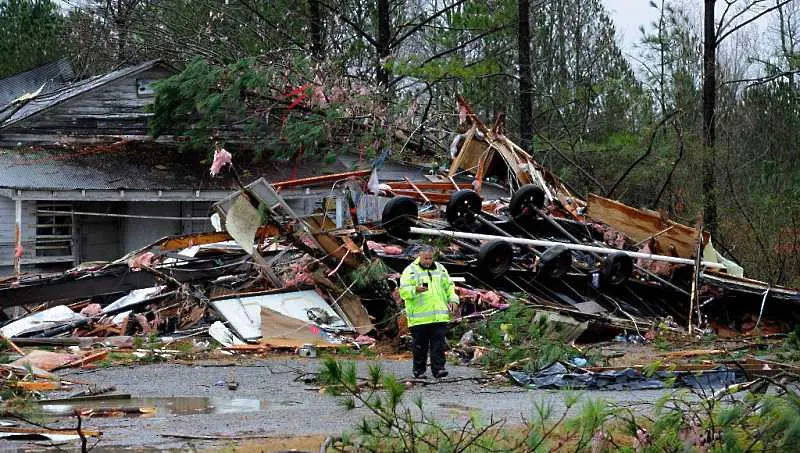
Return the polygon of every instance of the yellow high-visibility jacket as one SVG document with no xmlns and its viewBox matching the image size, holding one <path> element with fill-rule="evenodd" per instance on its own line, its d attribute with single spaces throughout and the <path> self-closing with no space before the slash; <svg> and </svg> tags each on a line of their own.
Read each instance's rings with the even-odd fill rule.
<svg viewBox="0 0 800 453">
<path fill-rule="evenodd" d="M 430 270 L 422 268 L 419 264 L 418 258 L 406 268 L 401 275 L 399 293 L 405 304 L 409 328 L 418 325 L 450 321 L 448 303 L 458 304 L 459 300 L 455 292 L 455 287 L 451 280 L 447 271 L 441 264 L 435 262 L 435 268 Z M 416 293 L 416 287 L 424 283 L 428 283 L 428 290 L 421 293 Z"/>
</svg>

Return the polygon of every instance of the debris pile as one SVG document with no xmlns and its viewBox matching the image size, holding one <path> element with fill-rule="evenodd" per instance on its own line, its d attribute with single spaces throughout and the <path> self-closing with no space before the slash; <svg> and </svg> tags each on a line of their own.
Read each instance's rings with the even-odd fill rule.
<svg viewBox="0 0 800 453">
<path fill-rule="evenodd" d="M 800 292 L 744 278 L 743 269 L 716 251 L 707 232 L 665 219 L 658 213 L 637 209 L 592 194 L 585 200 L 502 134 L 502 118 L 491 129 L 483 124 L 461 98 L 464 131 L 454 142 L 450 170 L 418 180 L 379 180 L 379 168 L 273 183 L 260 179 L 214 204 L 220 231 L 167 237 L 109 263 L 83 265 L 62 273 L 47 275 L 19 275 L 0 281 L 0 307 L 4 309 L 0 335 L 15 341 L 84 348 L 100 344 L 103 351 L 23 357 L 32 367 L 49 370 L 101 360 L 109 348 L 131 348 L 132 337 L 167 336 L 177 339 L 211 336 L 229 353 L 248 353 L 282 349 L 312 353 L 316 348 L 369 347 L 376 339 L 397 338 L 407 331 L 397 289 L 399 274 L 413 260 L 420 245 L 434 243 L 439 249 L 438 261 L 449 270 L 462 303 L 453 323 L 484 319 L 517 303 L 573 325 L 570 341 L 584 343 L 611 339 L 621 334 L 643 338 L 659 329 L 731 335 L 756 331 L 785 332 L 793 326 Z M 298 216 L 279 193 L 283 188 L 335 186 L 345 197 L 309 216 Z M 483 351 L 471 343 L 470 357 L 479 357 Z M 13 316 L 10 307 L 24 307 L 25 315 Z"/>
</svg>

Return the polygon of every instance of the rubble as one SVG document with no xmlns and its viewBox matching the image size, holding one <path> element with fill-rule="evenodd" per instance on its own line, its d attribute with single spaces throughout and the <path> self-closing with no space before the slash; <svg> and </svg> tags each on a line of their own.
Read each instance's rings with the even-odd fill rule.
<svg viewBox="0 0 800 453">
<path fill-rule="evenodd" d="M 81 266 L 56 274 L 26 275 L 0 280 L 0 308 L 25 307 L 26 314 L 14 317 L 5 309 L 0 333 L 20 357 L 4 368 L 29 391 L 43 391 L 58 385 L 35 387 L 38 377 L 57 383 L 48 372 L 64 367 L 79 367 L 106 359 L 111 351 L 124 351 L 145 360 L 175 358 L 182 351 L 168 348 L 156 338 L 190 339 L 193 351 L 207 348 L 194 339 L 204 336 L 221 344 L 220 354 L 262 354 L 275 351 L 295 353 L 340 348 L 370 348 L 384 340 L 396 344 L 408 333 L 401 300 L 397 296 L 398 277 L 422 244 L 435 242 L 440 252 L 439 261 L 453 277 L 461 304 L 452 324 L 482 323 L 515 306 L 559 329 L 546 339 L 573 346 L 617 339 L 654 342 L 665 332 L 697 332 L 729 337 L 756 332 L 787 333 L 795 326 L 800 291 L 744 278 L 744 270 L 715 250 L 708 234 L 649 212 L 591 194 L 584 201 L 559 179 L 502 134 L 502 121 L 488 128 L 460 101 L 467 111 L 461 137 L 454 142 L 450 171 L 420 179 L 378 180 L 380 173 L 371 169 L 272 183 L 261 178 L 214 204 L 220 231 L 166 237 L 111 262 Z M 503 368 L 516 383 L 544 388 L 662 388 L 666 378 L 676 378 L 688 386 L 702 379 L 722 386 L 743 381 L 735 367 L 716 369 L 717 363 L 663 372 L 656 381 L 634 368 L 591 369 L 588 358 L 574 356 L 571 364 L 557 363 L 533 374 L 520 359 Z M 283 188 L 329 186 L 347 195 L 330 210 L 327 202 L 313 215 L 299 217 L 279 194 Z M 465 363 L 480 363 L 493 348 L 471 330 L 454 349 Z M 670 360 L 722 355 L 725 349 L 708 348 L 671 355 Z M 124 415 L 147 412 L 146 408 L 120 406 L 98 415 Z M 747 369 L 754 374 L 787 367 L 764 362 Z M 69 352 L 23 351 L 36 346 L 72 347 Z M 518 333 L 509 325 L 496 334 L 508 342 Z"/>
</svg>

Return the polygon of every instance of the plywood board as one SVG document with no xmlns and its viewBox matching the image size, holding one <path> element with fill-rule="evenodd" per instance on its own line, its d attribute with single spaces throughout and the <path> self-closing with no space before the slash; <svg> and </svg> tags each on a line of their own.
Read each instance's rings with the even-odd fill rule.
<svg viewBox="0 0 800 453">
<path fill-rule="evenodd" d="M 475 174 L 477 171 L 476 167 L 480 164 L 478 163 L 488 148 L 488 144 L 484 141 L 479 140 L 475 138 L 477 126 L 473 126 L 470 130 L 465 133 L 464 141 L 458 154 L 452 163 L 449 172 L 451 177 L 456 175 L 461 172 L 465 171 Z"/>
<path fill-rule="evenodd" d="M 692 258 L 695 253 L 697 233 L 696 229 L 680 224 L 664 218 L 658 213 L 633 208 L 617 201 L 590 194 L 587 216 L 592 219 L 602 222 L 625 234 L 633 240 L 637 242 L 643 241 L 660 232 L 672 226 L 670 230 L 658 236 L 656 240 L 662 254 L 667 254 L 670 246 L 674 246 L 679 257 L 686 258 Z"/>
<path fill-rule="evenodd" d="M 299 347 L 305 344 L 322 345 L 329 344 L 321 334 L 320 329 L 314 325 L 303 321 L 286 316 L 278 312 L 265 307 L 261 307 L 261 332 L 262 336 L 261 343 L 275 347 Z"/>
</svg>

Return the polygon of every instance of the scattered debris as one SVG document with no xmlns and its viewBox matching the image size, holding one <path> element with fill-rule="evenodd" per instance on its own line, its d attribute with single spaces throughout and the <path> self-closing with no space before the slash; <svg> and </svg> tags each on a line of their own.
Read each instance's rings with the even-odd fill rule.
<svg viewBox="0 0 800 453">
<path fill-rule="evenodd" d="M 375 168 L 280 182 L 259 179 L 213 204 L 218 231 L 166 237 L 108 263 L 82 265 L 57 274 L 20 275 L 0 281 L 0 342 L 9 350 L 9 364 L 1 365 L 3 384 L 17 392 L 41 395 L 54 390 L 69 391 L 72 398 L 38 400 L 41 405 L 69 404 L 75 414 L 88 417 L 146 416 L 156 411 L 146 402 L 125 401 L 131 395 L 113 394 L 114 387 L 91 386 L 75 393 L 71 386 L 84 384 L 61 379 L 51 372 L 62 368 L 103 366 L 120 355 L 142 362 L 190 357 L 199 354 L 223 354 L 237 360 L 246 355 L 282 352 L 310 358 L 344 349 L 376 352 L 387 344 L 402 348 L 408 339 L 408 325 L 398 293 L 399 275 L 423 244 L 436 244 L 440 262 L 452 277 L 461 303 L 452 323 L 461 329 L 451 356 L 467 364 L 491 364 L 496 375 L 526 387 L 618 390 L 659 389 L 669 385 L 721 389 L 762 376 L 798 379 L 800 368 L 752 355 L 762 343 L 772 338 L 774 348 L 797 325 L 800 291 L 744 278 L 744 270 L 714 249 L 711 238 L 702 228 L 685 226 L 652 212 L 591 194 L 583 200 L 561 180 L 503 135 L 501 121 L 489 129 L 460 98 L 464 132 L 453 143 L 450 171 L 418 179 L 385 177 Z M 624 349 L 645 343 L 663 346 L 666 366 L 644 367 L 642 361 L 602 368 L 592 366 L 626 357 Z M 299 216 L 280 191 L 311 186 L 339 196 L 318 200 L 319 208 L 311 215 Z M 75 431 L 28 430 L 5 426 L 0 437 L 75 439 Z M 747 345 L 689 343 L 685 349 L 668 347 L 672 336 L 694 339 L 713 336 Z M 230 163 L 230 153 L 216 150 L 212 174 Z M 236 392 L 240 384 L 232 374 L 214 385 Z M 523 327 L 500 317 L 508 314 L 531 321 Z M 592 351 L 602 341 L 624 351 Z M 114 406 L 88 407 L 101 400 Z M 415 381 L 409 385 L 434 385 Z"/>
</svg>

